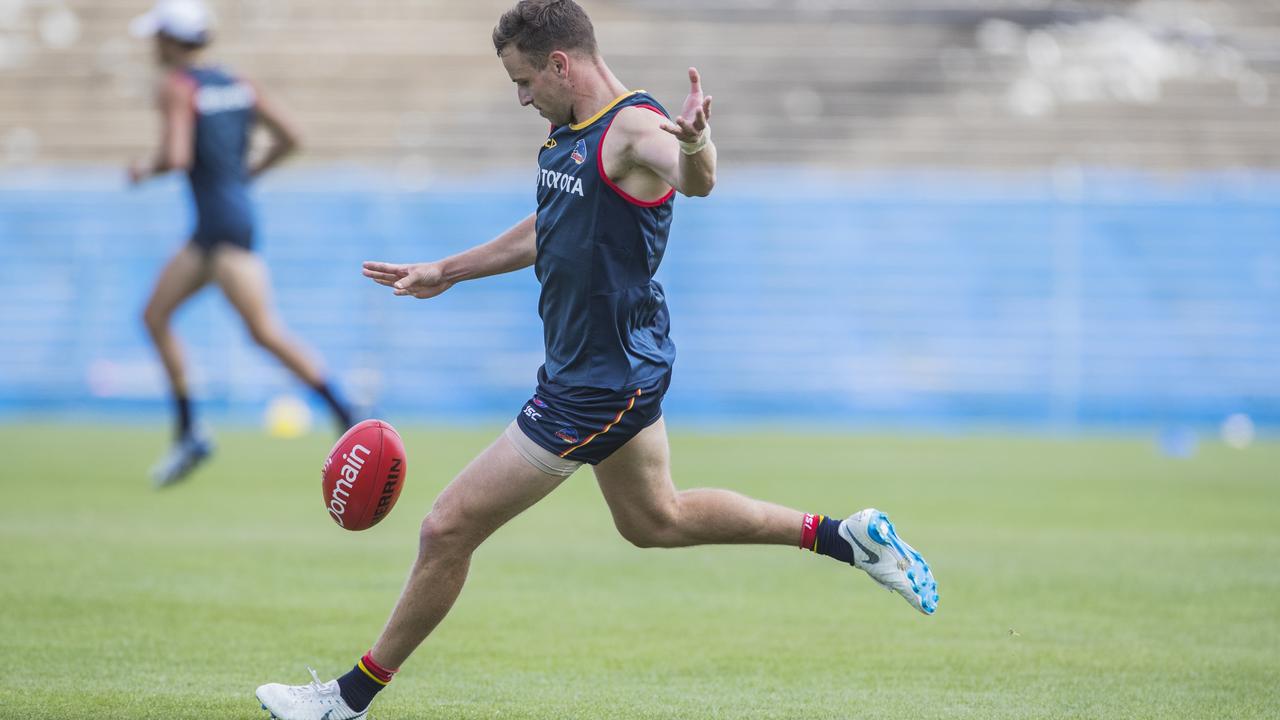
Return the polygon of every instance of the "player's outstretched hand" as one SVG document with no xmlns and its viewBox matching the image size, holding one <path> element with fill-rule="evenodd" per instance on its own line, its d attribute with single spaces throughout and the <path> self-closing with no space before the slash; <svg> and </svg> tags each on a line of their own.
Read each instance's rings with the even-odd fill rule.
<svg viewBox="0 0 1280 720">
<path fill-rule="evenodd" d="M 441 294 L 450 288 L 454 283 L 445 280 L 439 263 L 396 264 L 380 262 L 366 261 L 363 265 L 362 274 L 379 284 L 392 288 L 396 296 L 410 296 L 421 299 L 431 298 Z"/>
<path fill-rule="evenodd" d="M 712 96 L 703 96 L 700 81 L 700 76 L 696 68 L 690 67 L 688 71 L 691 88 L 682 108 L 681 114 L 672 120 L 663 122 L 662 128 L 673 135 L 681 142 L 692 143 L 698 141 L 709 124 Z"/>
</svg>

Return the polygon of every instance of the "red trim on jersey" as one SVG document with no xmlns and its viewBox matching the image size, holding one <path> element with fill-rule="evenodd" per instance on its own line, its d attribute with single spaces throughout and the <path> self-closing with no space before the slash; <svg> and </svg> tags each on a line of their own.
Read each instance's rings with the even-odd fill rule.
<svg viewBox="0 0 1280 720">
<path fill-rule="evenodd" d="M 675 192 L 673 187 L 661 198 L 653 201 L 645 201 L 635 198 L 627 193 L 609 178 L 603 166 L 603 145 L 613 121 L 618 117 L 615 112 L 601 137 L 597 151 L 597 164 L 599 175 L 606 184 L 625 200 L 635 205 L 648 208 L 660 206 L 672 198 Z M 628 107 L 645 108 L 666 117 L 665 113 L 651 105 L 645 104 Z"/>
</svg>

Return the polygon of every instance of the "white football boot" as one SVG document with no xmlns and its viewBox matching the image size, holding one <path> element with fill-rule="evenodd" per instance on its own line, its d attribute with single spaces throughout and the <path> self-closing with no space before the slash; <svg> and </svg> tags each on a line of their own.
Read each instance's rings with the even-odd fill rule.
<svg viewBox="0 0 1280 720">
<path fill-rule="evenodd" d="M 181 481 L 205 459 L 212 453 L 214 445 L 211 439 L 201 431 L 193 431 L 176 442 L 165 456 L 160 459 L 150 472 L 154 488 L 163 488 Z"/>
<path fill-rule="evenodd" d="M 927 563 L 921 555 L 897 535 L 893 525 L 884 513 L 869 507 L 840 522 L 837 533 L 854 548 L 854 566 L 863 570 L 881 585 L 900 594 L 916 609 L 928 616 L 936 611 L 939 598 L 936 582 Z"/>
<path fill-rule="evenodd" d="M 358 720 L 367 716 L 368 710 L 354 711 L 341 696 L 337 679 L 322 684 L 315 670 L 308 667 L 313 679 L 310 684 L 298 686 L 289 686 L 277 683 L 266 684 L 258 687 L 255 693 L 263 708 L 271 713 L 271 717 L 280 720 Z"/>
</svg>

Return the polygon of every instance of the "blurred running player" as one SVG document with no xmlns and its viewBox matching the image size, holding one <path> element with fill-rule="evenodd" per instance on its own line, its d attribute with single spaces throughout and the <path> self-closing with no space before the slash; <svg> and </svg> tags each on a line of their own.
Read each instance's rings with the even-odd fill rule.
<svg viewBox="0 0 1280 720">
<path fill-rule="evenodd" d="M 154 38 L 156 60 L 165 73 L 157 95 L 162 124 L 159 148 L 153 160 L 134 162 L 127 171 L 132 184 L 178 169 L 187 173 L 198 220 L 189 241 L 169 260 L 157 280 L 144 312 L 144 321 L 168 375 L 176 410 L 176 429 L 174 447 L 154 467 L 151 477 L 158 488 L 184 479 L 212 451 L 212 443 L 193 420 L 182 347 L 169 326 L 173 312 L 210 281 L 218 286 L 244 322 L 253 339 L 326 400 L 342 432 L 352 424 L 351 411 L 336 396 L 319 367 L 303 346 L 286 334 L 271 303 L 268 277 L 263 262 L 253 252 L 255 225 L 248 184 L 297 149 L 299 135 L 291 119 L 256 85 L 221 68 L 203 63 L 202 52 L 211 40 L 211 16 L 202 0 L 161 0 L 148 12 L 134 19 L 130 28 L 134 36 Z M 266 127 L 272 139 L 267 151 L 251 166 L 248 161 L 251 131 L 258 121 Z"/>
<path fill-rule="evenodd" d="M 897 533 L 885 514 L 871 507 L 841 519 L 806 513 L 722 489 L 677 490 L 673 483 L 662 406 L 675 355 L 663 289 L 654 279 L 668 239 L 675 193 L 704 197 L 714 189 L 717 153 L 708 129 L 712 97 L 703 95 L 697 69 L 689 68 L 690 93 L 674 120 L 650 94 L 623 86 L 599 55 L 590 19 L 573 0 L 523 0 L 499 19 L 492 41 L 523 106 L 531 105 L 553 125 L 540 151 L 536 212 L 492 240 L 444 260 L 413 264 L 365 263 L 363 274 L 402 297 L 433 298 L 461 282 L 533 266 L 542 289 L 538 307 L 544 326 L 545 360 L 535 390 L 503 434 L 468 465 L 439 496 L 420 527 L 418 559 L 379 639 L 348 673 L 329 682 L 295 686 L 270 683 L 255 692 L 263 707 L 282 720 L 349 720 L 366 717 L 372 699 L 448 613 L 465 582 L 473 551 L 500 526 L 543 498 L 583 464 L 591 465 L 619 533 L 638 547 L 682 547 L 711 544 L 761 544 L 798 546 L 856 567 L 928 616 L 936 610 L 939 595 L 929 565 Z"/>
</svg>

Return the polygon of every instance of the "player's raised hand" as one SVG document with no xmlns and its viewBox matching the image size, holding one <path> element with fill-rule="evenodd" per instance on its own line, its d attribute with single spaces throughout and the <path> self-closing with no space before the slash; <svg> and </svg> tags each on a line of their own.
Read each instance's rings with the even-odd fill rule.
<svg viewBox="0 0 1280 720">
<path fill-rule="evenodd" d="M 696 68 L 690 67 L 688 71 L 691 89 L 679 115 L 672 120 L 663 122 L 662 128 L 673 135 L 682 142 L 691 143 L 698 141 L 709 124 L 712 96 L 703 96 L 699 74 Z"/>
<path fill-rule="evenodd" d="M 410 296 L 421 299 L 434 297 L 448 290 L 454 283 L 444 279 L 442 269 L 438 263 L 397 264 L 367 261 L 363 263 L 362 274 L 380 284 L 392 288 L 396 296 Z"/>
</svg>

